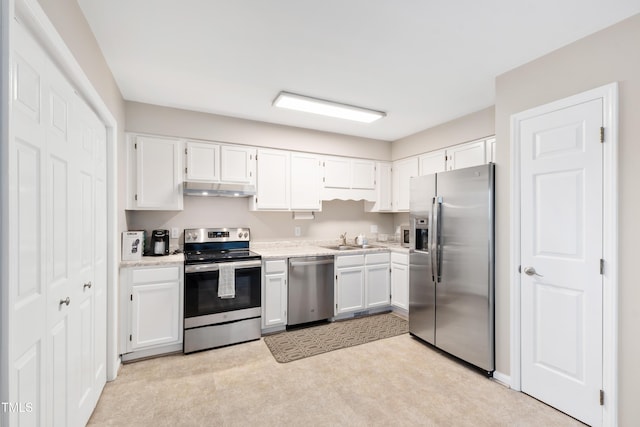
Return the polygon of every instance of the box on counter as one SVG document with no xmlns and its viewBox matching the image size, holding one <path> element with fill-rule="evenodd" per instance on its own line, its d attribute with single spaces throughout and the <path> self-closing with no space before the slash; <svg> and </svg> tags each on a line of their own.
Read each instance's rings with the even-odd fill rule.
<svg viewBox="0 0 640 427">
<path fill-rule="evenodd" d="M 122 233 L 122 260 L 125 261 L 136 260 L 140 260 L 143 254 L 145 241 L 145 231 L 126 231 Z"/>
</svg>

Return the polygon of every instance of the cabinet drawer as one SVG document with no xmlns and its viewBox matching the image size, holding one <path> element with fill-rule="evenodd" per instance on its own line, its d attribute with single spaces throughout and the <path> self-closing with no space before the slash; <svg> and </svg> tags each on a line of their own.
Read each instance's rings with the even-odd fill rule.
<svg viewBox="0 0 640 427">
<path fill-rule="evenodd" d="M 136 268 L 132 270 L 132 283 L 136 284 L 139 283 L 158 282 L 169 281 L 178 281 L 180 278 L 180 268 L 177 266 L 173 266 L 169 267 L 149 268 L 140 269 Z"/>
<path fill-rule="evenodd" d="M 348 256 L 337 256 L 335 260 L 335 266 L 339 268 L 339 267 L 364 266 L 364 255 L 350 255 Z"/>
<path fill-rule="evenodd" d="M 365 261 L 367 265 L 374 264 L 388 263 L 390 258 L 390 256 L 389 252 L 382 252 L 380 253 L 376 253 L 366 254 L 365 257 Z"/>
<path fill-rule="evenodd" d="M 408 258 L 409 258 L 407 254 L 404 254 L 395 252 L 391 252 L 391 262 L 406 265 L 408 265 Z"/>
<path fill-rule="evenodd" d="M 267 274 L 285 273 L 287 266 L 286 260 L 272 260 L 270 261 L 265 261 L 264 273 Z"/>
</svg>

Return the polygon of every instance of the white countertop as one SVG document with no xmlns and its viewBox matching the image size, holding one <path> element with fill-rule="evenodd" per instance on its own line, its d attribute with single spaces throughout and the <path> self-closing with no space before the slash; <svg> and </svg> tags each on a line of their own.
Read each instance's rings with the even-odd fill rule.
<svg viewBox="0 0 640 427">
<path fill-rule="evenodd" d="M 344 250 L 339 250 L 331 249 L 324 247 L 337 244 L 334 242 L 324 244 L 311 242 L 302 242 L 300 243 L 288 241 L 284 242 L 261 242 L 251 246 L 251 250 L 259 254 L 264 258 L 282 258 L 312 256 L 335 255 L 351 255 L 376 252 L 390 251 L 409 254 L 409 250 L 396 243 L 390 243 L 376 242 L 372 244 L 373 247 Z"/>
<path fill-rule="evenodd" d="M 124 261 L 120 261 L 120 268 L 138 267 L 153 266 L 163 265 L 182 264 L 184 263 L 184 255 L 181 253 L 177 254 L 172 254 L 164 256 L 143 256 L 140 260 Z"/>
<path fill-rule="evenodd" d="M 388 251 L 408 254 L 410 249 L 403 247 L 399 243 L 376 242 L 372 243 L 373 247 L 344 250 L 336 250 L 323 247 L 337 244 L 333 241 L 328 242 L 316 241 L 273 241 L 271 242 L 259 242 L 252 244 L 250 249 L 256 253 L 267 259 L 312 256 L 335 255 L 351 255 L 367 253 Z M 179 264 L 183 264 L 184 260 L 184 255 L 180 253 L 163 256 L 143 256 L 140 260 L 126 261 L 120 261 L 120 268 L 141 267 Z"/>
</svg>

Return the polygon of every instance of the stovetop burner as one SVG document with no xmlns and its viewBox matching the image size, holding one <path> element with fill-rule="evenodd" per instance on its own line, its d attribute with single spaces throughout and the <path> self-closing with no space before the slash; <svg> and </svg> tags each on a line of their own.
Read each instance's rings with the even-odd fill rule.
<svg viewBox="0 0 640 427">
<path fill-rule="evenodd" d="M 184 244 L 185 264 L 192 264 L 225 262 L 260 259 L 260 255 L 249 250 L 250 232 L 248 228 L 208 228 L 206 229 L 185 229 L 184 232 L 185 239 Z"/>
<path fill-rule="evenodd" d="M 244 260 L 259 259 L 260 255 L 248 250 L 239 249 L 237 250 L 205 250 L 189 251 L 185 252 L 185 262 L 192 264 L 208 262 L 220 262 L 236 260 Z"/>
</svg>

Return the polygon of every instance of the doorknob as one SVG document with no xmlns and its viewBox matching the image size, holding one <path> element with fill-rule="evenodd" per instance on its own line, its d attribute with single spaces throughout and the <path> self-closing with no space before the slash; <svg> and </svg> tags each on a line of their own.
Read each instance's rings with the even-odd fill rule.
<svg viewBox="0 0 640 427">
<path fill-rule="evenodd" d="M 537 273 L 534 267 L 532 267 L 528 266 L 530 267 L 525 267 L 523 271 L 524 271 L 524 273 L 530 276 L 534 276 L 535 275 L 540 277 L 544 277 L 544 276 Z"/>
</svg>

